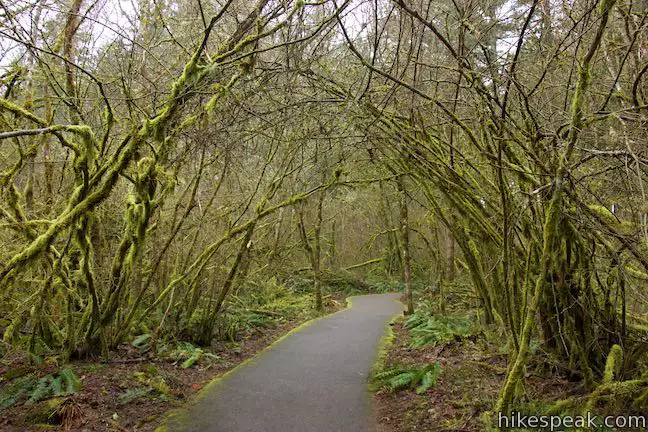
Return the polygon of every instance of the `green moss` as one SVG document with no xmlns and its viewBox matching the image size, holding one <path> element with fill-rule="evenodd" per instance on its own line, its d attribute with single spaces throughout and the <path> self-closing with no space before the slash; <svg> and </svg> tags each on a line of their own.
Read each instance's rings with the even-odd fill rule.
<svg viewBox="0 0 648 432">
<path fill-rule="evenodd" d="M 393 325 L 404 318 L 401 315 L 392 319 L 385 328 L 385 333 L 379 342 L 378 353 L 376 359 L 371 367 L 370 377 L 373 377 L 378 372 L 384 369 L 388 355 L 395 341 L 395 334 L 393 330 Z M 370 383 L 373 381 L 371 378 Z"/>
<path fill-rule="evenodd" d="M 609 13 L 616 2 L 616 0 L 604 0 L 600 5 L 600 13 L 603 14 L 607 14 Z"/>
<path fill-rule="evenodd" d="M 226 92 L 226 88 L 218 84 L 213 85 L 215 92 L 214 96 L 211 97 L 204 107 L 205 111 L 210 115 L 214 113 L 217 103 L 220 99 Z"/>
<path fill-rule="evenodd" d="M 180 129 L 187 129 L 194 125 L 200 116 L 196 115 L 191 115 L 186 118 L 183 121 L 180 125 Z"/>
<path fill-rule="evenodd" d="M 623 350 L 619 345 L 615 344 L 611 349 L 609 354 L 607 358 L 603 379 L 603 383 L 606 384 L 612 383 L 614 379 L 618 374 L 621 368 L 622 364 Z"/>
<path fill-rule="evenodd" d="M 601 220 L 610 227 L 622 234 L 629 235 L 633 233 L 636 228 L 636 224 L 628 220 L 620 219 L 615 216 L 610 210 L 603 206 L 594 204 L 590 204 L 586 206 L 589 210 L 598 215 Z"/>
<path fill-rule="evenodd" d="M 626 273 L 631 276 L 637 278 L 637 279 L 648 280 L 648 274 L 637 269 L 631 266 L 626 266 L 625 269 Z"/>
<path fill-rule="evenodd" d="M 96 157 L 96 151 L 99 147 L 99 144 L 94 133 L 90 127 L 86 125 L 72 125 L 64 127 L 67 131 L 72 132 L 80 136 L 82 140 L 83 146 L 77 149 L 79 154 L 78 157 L 89 163 L 94 161 Z"/>
<path fill-rule="evenodd" d="M 30 407 L 27 417 L 28 422 L 32 424 L 42 424 L 55 425 L 60 423 L 58 412 L 65 400 L 64 398 L 52 398 L 35 404 Z"/>
<path fill-rule="evenodd" d="M 597 214 L 608 222 L 611 223 L 615 223 L 618 221 L 614 215 L 609 209 L 604 206 L 595 204 L 587 204 L 588 209 L 589 209 Z"/>
<path fill-rule="evenodd" d="M 3 98 L 0 98 L 0 108 L 11 112 L 15 114 L 28 119 L 32 121 L 40 126 L 47 126 L 46 122 L 39 118 L 29 111 L 24 108 L 17 105 Z"/>
</svg>

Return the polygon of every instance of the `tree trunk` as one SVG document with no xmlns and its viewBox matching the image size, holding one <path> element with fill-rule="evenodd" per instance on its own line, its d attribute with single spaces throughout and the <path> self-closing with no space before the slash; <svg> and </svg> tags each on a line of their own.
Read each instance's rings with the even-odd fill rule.
<svg viewBox="0 0 648 432">
<path fill-rule="evenodd" d="M 399 216 L 402 253 L 402 259 L 403 277 L 406 288 L 406 315 L 410 315 L 414 313 L 413 299 L 411 279 L 411 270 L 410 263 L 411 259 L 410 255 L 409 234 L 407 196 L 405 192 L 404 184 L 402 176 L 397 178 L 397 186 L 400 196 L 400 212 Z"/>
<path fill-rule="evenodd" d="M 320 191 L 317 208 L 316 221 L 314 227 L 314 235 L 313 244 L 311 245 L 306 231 L 304 219 L 304 210 L 302 205 L 299 211 L 299 224 L 298 229 L 303 247 L 307 253 L 313 273 L 313 286 L 315 298 L 314 307 L 318 312 L 323 310 L 321 279 L 321 227 L 323 218 L 322 213 L 323 202 L 325 197 L 325 191 Z"/>
<path fill-rule="evenodd" d="M 455 241 L 450 230 L 447 230 L 447 238 L 448 242 L 447 249 L 447 280 L 451 283 L 456 277 L 456 269 L 455 260 L 456 252 Z"/>
</svg>

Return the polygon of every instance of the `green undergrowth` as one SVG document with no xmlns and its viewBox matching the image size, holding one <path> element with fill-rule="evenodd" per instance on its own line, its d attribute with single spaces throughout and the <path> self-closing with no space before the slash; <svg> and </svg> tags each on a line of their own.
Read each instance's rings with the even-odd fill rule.
<svg viewBox="0 0 648 432">
<path fill-rule="evenodd" d="M 186 344 L 178 349 L 193 352 L 182 361 L 188 360 L 193 357 L 206 358 L 213 342 L 227 342 L 236 345 L 254 333 L 262 332 L 284 322 L 308 320 L 321 314 L 313 309 L 314 301 L 312 287 L 302 289 L 292 281 L 280 282 L 273 277 L 266 280 L 249 280 L 230 295 L 222 310 L 214 316 L 211 310 L 202 306 L 196 308 L 182 328 L 169 328 L 164 332 L 165 341 L 153 340 L 153 332 L 143 325 L 140 329 L 140 333 L 135 336 L 132 343 L 143 353 L 148 351 L 151 343 L 161 346 L 165 344 L 177 344 L 189 343 L 195 347 L 193 350 Z M 161 350 L 163 355 L 168 355 L 170 350 Z M 172 350 L 178 351 L 175 346 Z M 202 353 L 197 350 L 201 347 Z"/>
<path fill-rule="evenodd" d="M 209 367 L 214 363 L 219 361 L 220 357 L 213 353 L 209 352 L 209 348 L 205 348 L 199 347 L 187 341 L 168 340 L 163 342 L 156 347 L 156 351 L 154 355 L 157 359 L 166 360 L 178 365 L 185 369 L 195 366 Z M 138 350 L 142 354 L 149 354 L 153 346 L 154 341 L 151 333 L 146 333 L 136 337 L 130 344 Z"/>
<path fill-rule="evenodd" d="M 400 293 L 404 294 L 406 291 L 406 286 L 402 281 L 393 279 L 375 279 L 371 278 L 367 280 L 370 293 Z M 411 281 L 414 300 L 424 298 L 437 289 L 436 283 L 430 280 L 422 278 L 416 278 Z"/>
<path fill-rule="evenodd" d="M 319 314 L 313 309 L 314 297 L 311 293 L 306 294 L 294 295 L 288 295 L 273 300 L 260 307 L 258 311 L 250 311 L 249 313 L 263 316 L 264 311 L 274 315 L 265 316 L 266 319 L 285 320 L 300 318 L 307 319 Z"/>
<path fill-rule="evenodd" d="M 277 321 L 310 318 L 318 314 L 313 310 L 314 300 L 312 281 L 297 279 L 290 279 L 284 282 L 280 282 L 273 277 L 262 282 L 251 282 L 243 290 L 232 297 L 228 311 L 232 315 L 238 314 L 241 320 L 247 327 L 266 326 L 273 321 Z"/>
<path fill-rule="evenodd" d="M 371 285 L 365 281 L 348 272 L 341 271 L 337 273 L 325 272 L 322 276 L 322 290 L 324 294 L 341 293 L 352 294 L 371 293 Z M 286 279 L 285 284 L 287 288 L 296 293 L 312 293 L 314 282 L 312 276 L 300 275 L 291 275 Z"/>
<path fill-rule="evenodd" d="M 182 341 L 174 344 L 165 346 L 165 350 L 161 353 L 163 355 L 171 360 L 176 364 L 180 364 L 182 368 L 186 369 L 198 364 L 205 364 L 208 366 L 220 360 L 220 356 L 209 352 L 188 342 Z"/>
<path fill-rule="evenodd" d="M 364 279 L 348 271 L 340 271 L 336 273 L 327 272 L 323 274 L 322 279 L 323 292 L 328 294 L 341 293 L 351 296 L 356 295 L 390 293 L 405 293 L 405 284 L 401 281 L 388 278 L 378 278 L 374 276 Z M 308 292 L 312 291 L 313 281 L 312 277 L 291 275 L 286 281 L 286 286 L 295 292 Z M 427 281 L 421 280 L 415 280 L 412 284 L 414 291 L 419 292 L 426 292 L 432 289 L 432 284 Z"/>
<path fill-rule="evenodd" d="M 406 288 L 404 283 L 397 281 L 379 281 L 371 283 L 372 291 L 376 293 L 404 293 Z"/>
<path fill-rule="evenodd" d="M 459 343 L 480 333 L 481 331 L 473 315 L 469 313 L 444 315 L 435 312 L 435 305 L 431 302 L 421 302 L 417 303 L 417 312 L 405 318 L 403 324 L 404 328 L 410 333 L 411 340 L 407 345 L 407 350 L 416 350 L 428 347 L 453 343 Z M 372 390 L 386 389 L 391 392 L 407 389 L 415 390 L 417 394 L 422 394 L 435 385 L 441 372 L 441 364 L 437 361 L 426 364 L 395 364 L 385 365 L 384 360 L 372 375 L 371 384 Z"/>
<path fill-rule="evenodd" d="M 126 405 L 131 403 L 140 399 L 146 399 L 164 401 L 170 401 L 174 396 L 170 384 L 172 377 L 164 371 L 158 368 L 152 363 L 146 363 L 139 366 L 138 370 L 134 372 L 124 387 L 124 390 L 118 396 L 118 401 L 120 405 Z"/>
<path fill-rule="evenodd" d="M 375 390 L 384 388 L 391 392 L 407 389 L 415 390 L 417 394 L 423 394 L 435 385 L 441 372 L 441 367 L 439 361 L 423 366 L 395 366 L 374 374 L 372 388 Z"/>
<path fill-rule="evenodd" d="M 81 389 L 81 381 L 72 369 L 65 367 L 57 371 L 45 374 L 34 371 L 27 372 L 23 374 L 16 374 L 14 370 L 4 374 L 0 380 L 0 410 L 7 409 L 17 404 L 31 405 L 43 400 L 70 395 L 77 392 Z"/>
<path fill-rule="evenodd" d="M 434 314 L 427 311 L 422 311 L 412 314 L 405 322 L 405 326 L 410 332 L 412 336 L 412 340 L 410 344 L 410 348 L 422 348 L 428 346 L 434 346 L 456 341 L 461 341 L 466 338 L 476 334 L 480 331 L 479 327 L 471 316 L 463 314 L 447 315 Z"/>
<path fill-rule="evenodd" d="M 40 429 L 48 429 L 62 427 L 66 430 L 81 417 L 81 411 L 75 395 L 82 389 L 82 382 L 75 372 L 68 366 L 54 368 L 50 365 L 45 363 L 38 364 L 22 366 L 12 369 L 0 376 L 0 413 L 10 410 L 19 406 L 23 406 L 23 417 L 25 422 Z"/>
</svg>

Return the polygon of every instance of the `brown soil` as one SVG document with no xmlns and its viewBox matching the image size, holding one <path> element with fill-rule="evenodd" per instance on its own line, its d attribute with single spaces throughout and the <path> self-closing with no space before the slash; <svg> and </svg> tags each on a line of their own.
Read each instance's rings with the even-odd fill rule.
<svg viewBox="0 0 648 432">
<path fill-rule="evenodd" d="M 105 362 L 78 361 L 68 365 L 82 380 L 82 390 L 65 399 L 67 429 L 62 425 L 57 426 L 34 424 L 34 412 L 42 404 L 14 406 L 0 412 L 0 428 L 3 432 L 16 431 L 68 430 L 75 431 L 152 431 L 157 427 L 166 412 L 185 403 L 211 380 L 230 370 L 270 345 L 280 337 L 305 321 L 295 318 L 289 321 L 277 323 L 270 327 L 253 329 L 242 336 L 236 344 L 228 342 L 215 342 L 209 351 L 218 355 L 221 359 L 210 364 L 204 363 L 185 369 L 179 364 L 166 360 L 143 358 L 134 347 L 125 344 L 113 356 L 113 360 Z M 122 397 L 130 390 L 147 387 L 141 382 L 150 376 L 162 380 L 168 387 L 167 395 L 155 391 L 126 403 Z M 343 295 L 335 295 L 327 299 L 326 312 L 332 312 L 344 308 Z M 43 375 L 52 372 L 46 367 L 41 367 Z"/>
<path fill-rule="evenodd" d="M 506 355 L 498 352 L 497 346 L 486 341 L 484 335 L 439 346 L 414 349 L 408 348 L 411 338 L 401 320 L 392 326 L 395 336 L 394 343 L 385 360 L 385 368 L 397 365 L 424 365 L 439 361 L 441 365 L 441 373 L 436 386 L 419 396 L 412 390 L 404 390 L 396 393 L 380 390 L 375 394 L 374 403 L 380 432 L 410 432 L 414 431 L 435 432 L 459 432 L 468 431 L 483 432 L 489 428 L 483 414 L 492 410 L 506 374 Z M 552 400 L 566 396 L 567 390 L 574 385 L 563 380 L 530 375 L 527 379 L 527 389 L 532 400 Z"/>
</svg>

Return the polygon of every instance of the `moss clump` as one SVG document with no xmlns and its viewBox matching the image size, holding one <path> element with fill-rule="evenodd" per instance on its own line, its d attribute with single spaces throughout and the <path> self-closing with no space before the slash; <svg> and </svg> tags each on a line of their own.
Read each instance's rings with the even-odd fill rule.
<svg viewBox="0 0 648 432">
<path fill-rule="evenodd" d="M 395 334 L 392 327 L 403 317 L 399 316 L 391 320 L 386 327 L 385 334 L 381 339 L 379 343 L 378 353 L 376 359 L 373 364 L 371 369 L 369 382 L 373 384 L 375 375 L 385 368 L 388 354 L 395 341 Z M 370 388 L 373 390 L 377 390 L 376 386 L 370 383 Z"/>
<path fill-rule="evenodd" d="M 618 374 L 622 365 L 622 361 L 623 353 L 622 349 L 619 345 L 615 344 L 611 349 L 607 359 L 603 379 L 603 384 L 607 384 L 612 383 L 614 379 Z"/>
<path fill-rule="evenodd" d="M 631 266 L 626 266 L 625 268 L 625 272 L 629 275 L 638 279 L 647 280 L 648 280 L 648 274 L 637 269 Z"/>
<path fill-rule="evenodd" d="M 38 403 L 31 406 L 27 417 L 29 424 L 37 424 L 56 425 L 60 424 L 61 420 L 59 413 L 60 409 L 63 405 L 65 400 L 64 398 L 52 398 Z"/>
<path fill-rule="evenodd" d="M 588 204 L 587 208 L 594 213 L 607 225 L 611 228 L 620 233 L 625 235 L 629 235 L 633 233 L 636 227 L 636 224 L 628 220 L 620 219 L 604 206 L 592 204 Z"/>
</svg>

